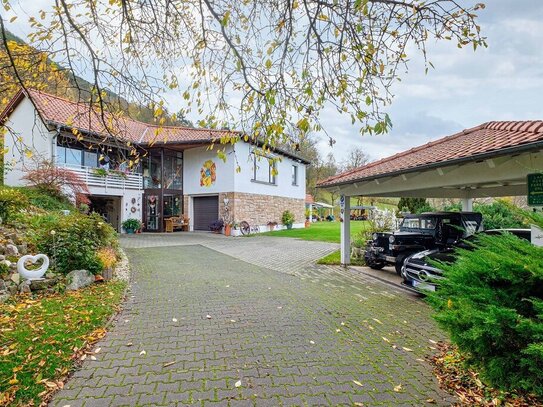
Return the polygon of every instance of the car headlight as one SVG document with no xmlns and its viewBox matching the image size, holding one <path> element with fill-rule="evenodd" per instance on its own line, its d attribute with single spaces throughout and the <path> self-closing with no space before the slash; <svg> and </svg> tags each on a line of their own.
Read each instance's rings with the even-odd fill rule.
<svg viewBox="0 0 543 407">
<path fill-rule="evenodd" d="M 394 243 L 395 239 L 394 235 L 391 235 L 389 238 L 389 243 Z"/>
<path fill-rule="evenodd" d="M 373 240 L 377 240 L 378 236 L 377 233 L 373 233 L 372 238 Z"/>
</svg>

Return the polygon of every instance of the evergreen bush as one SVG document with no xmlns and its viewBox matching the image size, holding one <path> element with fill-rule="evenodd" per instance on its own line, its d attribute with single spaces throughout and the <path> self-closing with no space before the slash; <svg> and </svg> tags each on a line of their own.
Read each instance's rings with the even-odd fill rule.
<svg viewBox="0 0 543 407">
<path fill-rule="evenodd" d="M 448 331 L 452 340 L 467 357 L 468 362 L 480 370 L 482 377 L 496 387 L 506 390 L 522 390 L 543 396 L 543 249 L 510 234 L 499 236 L 480 235 L 473 250 L 458 250 L 458 260 L 453 264 L 440 264 L 446 278 L 440 281 L 440 289 L 428 296 L 428 300 L 437 311 L 435 317 L 441 327 Z"/>
</svg>

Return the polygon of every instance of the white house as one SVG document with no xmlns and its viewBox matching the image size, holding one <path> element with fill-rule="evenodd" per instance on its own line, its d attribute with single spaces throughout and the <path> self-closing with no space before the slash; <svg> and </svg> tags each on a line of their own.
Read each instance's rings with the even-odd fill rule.
<svg viewBox="0 0 543 407">
<path fill-rule="evenodd" d="M 92 210 L 102 214 L 118 231 L 122 222 L 130 217 L 144 221 L 144 231 L 164 231 L 165 219 L 172 216 L 188 215 L 191 230 L 209 230 L 209 224 L 218 219 L 233 222 L 247 221 L 251 225 L 266 231 L 269 222 L 281 223 L 282 212 L 289 209 L 295 216 L 294 227 L 303 227 L 305 219 L 304 209 L 306 160 L 292 153 L 274 148 L 267 157 L 260 157 L 260 150 L 254 143 L 241 140 L 228 145 L 217 143 L 220 138 L 240 135 L 230 131 L 151 125 L 125 118 L 110 121 L 115 137 L 108 135 L 99 116 L 86 105 L 41 92 L 30 90 L 32 101 L 23 90 L 17 94 L 0 116 L 0 122 L 6 130 L 4 160 L 11 168 L 4 176 L 5 185 L 17 186 L 25 184 L 22 178 L 26 170 L 35 166 L 38 160 L 50 160 L 79 174 L 89 187 Z M 134 173 L 125 171 L 127 161 L 137 152 L 140 162 Z M 226 160 L 220 159 L 216 152 L 224 149 Z"/>
</svg>

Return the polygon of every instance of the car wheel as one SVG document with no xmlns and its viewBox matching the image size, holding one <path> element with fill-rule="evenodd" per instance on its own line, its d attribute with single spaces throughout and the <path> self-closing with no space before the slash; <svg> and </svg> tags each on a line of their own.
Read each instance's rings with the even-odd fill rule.
<svg viewBox="0 0 543 407">
<path fill-rule="evenodd" d="M 403 267 L 405 260 L 408 256 L 406 255 L 400 255 L 396 257 L 395 268 L 396 272 L 400 277 L 401 275 L 402 267 Z"/>
</svg>

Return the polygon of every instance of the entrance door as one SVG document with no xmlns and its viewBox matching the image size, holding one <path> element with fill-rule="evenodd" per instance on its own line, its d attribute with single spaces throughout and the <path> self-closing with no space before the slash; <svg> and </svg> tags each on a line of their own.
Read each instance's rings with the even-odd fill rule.
<svg viewBox="0 0 543 407">
<path fill-rule="evenodd" d="M 90 196 L 90 208 L 91 212 L 95 212 L 101 215 L 107 223 L 109 223 L 115 230 L 120 231 L 121 198 L 118 197 Z"/>
<path fill-rule="evenodd" d="M 206 196 L 204 197 L 193 197 L 193 204 L 194 230 L 202 230 L 209 231 L 209 225 L 217 220 L 219 216 L 219 209 L 218 196 Z"/>
<path fill-rule="evenodd" d="M 160 195 L 153 193 L 146 193 L 144 197 L 145 201 L 145 231 L 161 231 L 161 212 Z"/>
</svg>

